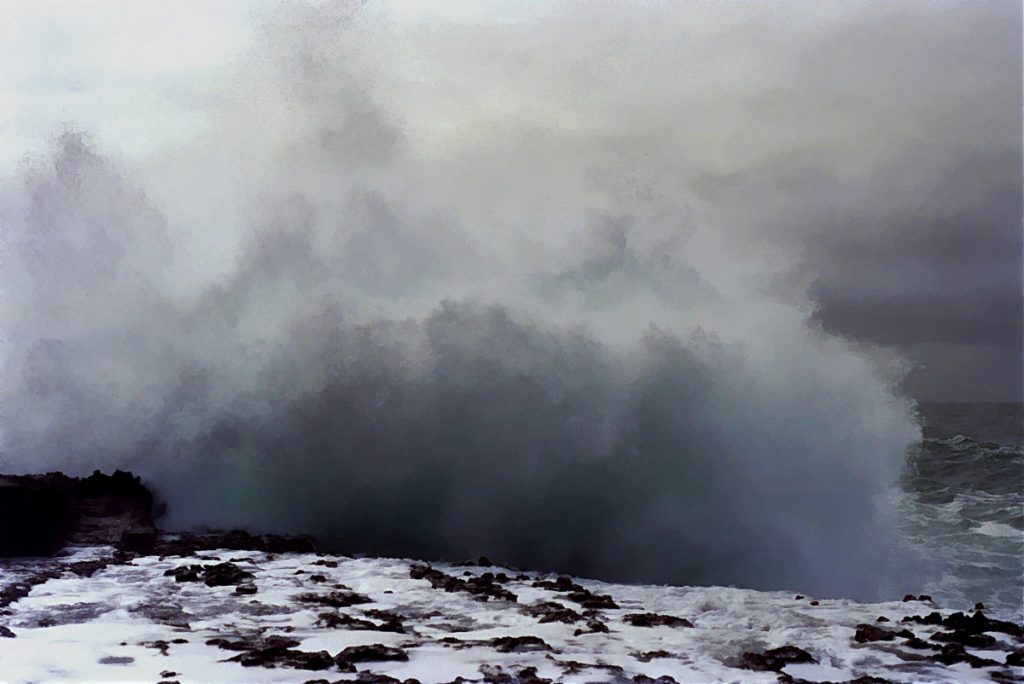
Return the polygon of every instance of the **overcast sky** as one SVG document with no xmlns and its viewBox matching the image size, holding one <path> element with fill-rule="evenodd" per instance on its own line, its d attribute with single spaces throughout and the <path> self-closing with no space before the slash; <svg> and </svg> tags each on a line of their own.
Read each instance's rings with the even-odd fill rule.
<svg viewBox="0 0 1024 684">
<path fill-rule="evenodd" d="M 987 2 L 896 2 L 760 5 L 734 3 L 690 13 L 662 11 L 660 3 L 585 5 L 530 2 L 402 2 L 368 5 L 389 39 L 375 46 L 381 64 L 357 56 L 375 75 L 377 104 L 403 125 L 410 139 L 445 144 L 447 130 L 461 130 L 468 145 L 480 131 L 514 120 L 521 130 L 557 119 L 562 130 L 604 141 L 642 117 L 647 130 L 677 130 L 648 152 L 641 134 L 627 153 L 684 161 L 685 190 L 696 203 L 715 207 L 719 221 L 759 222 L 763 233 L 801 251 L 798 273 L 820 306 L 817 317 L 827 329 L 895 348 L 920 366 L 907 378 L 907 391 L 923 400 L 1017 400 L 1021 398 L 1022 309 L 1021 4 L 1012 0 Z M 7 0 L 0 11 L 0 160 L 8 178 L 27 155 L 42 154 L 65 126 L 90 133 L 103 154 L 123 160 L 145 176 L 183 145 L 213 129 L 224 108 L 236 107 L 234 88 L 253 52 L 261 52 L 265 25 L 278 3 Z M 658 73 L 605 82 L 609 74 L 639 65 Z M 565 154 L 598 154 L 568 146 Z"/>
</svg>

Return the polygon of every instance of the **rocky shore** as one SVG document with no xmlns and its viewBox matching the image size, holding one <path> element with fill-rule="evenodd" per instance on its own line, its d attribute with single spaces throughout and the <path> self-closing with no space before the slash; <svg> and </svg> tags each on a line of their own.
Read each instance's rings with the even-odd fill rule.
<svg viewBox="0 0 1024 684">
<path fill-rule="evenodd" d="M 1024 632 L 1020 625 L 989 616 L 980 604 L 967 611 L 939 607 L 926 595 L 875 604 L 728 588 L 616 585 L 495 565 L 485 558 L 454 564 L 320 554 L 311 539 L 232 532 L 167 534 L 154 527 L 154 497 L 135 476 L 120 472 L 77 479 L 58 474 L 0 478 L 0 681 L 261 682 L 486 682 L 490 683 L 747 681 L 796 682 L 1024 681 Z"/>
</svg>

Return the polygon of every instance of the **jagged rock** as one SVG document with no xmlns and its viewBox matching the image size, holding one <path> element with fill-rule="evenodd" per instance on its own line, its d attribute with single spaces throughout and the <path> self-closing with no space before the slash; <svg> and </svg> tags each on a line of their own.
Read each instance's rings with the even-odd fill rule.
<svg viewBox="0 0 1024 684">
<path fill-rule="evenodd" d="M 153 523 L 154 500 L 152 495 L 137 476 L 119 470 L 109 476 L 97 471 L 87 478 L 72 478 L 58 472 L 41 475 L 0 476 L 0 557 L 53 555 L 69 543 L 83 546 L 120 544 L 125 533 L 130 531 L 136 535 L 155 534 Z M 128 536 L 131 543 L 140 538 Z"/>
<path fill-rule="evenodd" d="M 251 584 L 247 581 L 254 578 L 253 574 L 230 562 L 226 562 L 213 565 L 203 565 L 195 564 L 187 566 L 181 566 L 164 571 L 164 576 L 173 576 L 177 582 L 196 582 L 201 581 L 208 586 L 212 587 L 219 586 L 227 586 L 243 584 Z"/>
<path fill-rule="evenodd" d="M 449 592 L 465 592 L 473 595 L 479 600 L 485 601 L 491 598 L 516 602 L 518 597 L 495 581 L 495 576 L 490 572 L 480 576 L 471 576 L 467 579 L 462 579 L 445 573 L 425 565 L 414 564 L 410 568 L 410 577 L 414 579 L 426 579 L 434 589 L 442 589 Z"/>
<path fill-rule="evenodd" d="M 942 649 L 940 653 L 930 656 L 930 659 L 943 664 L 948 665 L 959 663 L 967 663 L 973 668 L 984 667 L 1001 664 L 993 660 L 979 657 L 969 653 L 965 650 L 964 646 L 958 643 L 948 643 Z"/>
<path fill-rule="evenodd" d="M 533 617 L 539 618 L 539 622 L 544 623 L 558 622 L 569 624 L 578 622 L 584 618 L 583 615 L 558 603 L 546 601 L 537 603 L 527 606 L 522 609 L 524 613 Z"/>
<path fill-rule="evenodd" d="M 552 650 L 550 646 L 541 638 L 534 636 L 505 636 L 491 639 L 486 642 L 496 650 L 505 653 L 515 653 L 548 650 Z"/>
<path fill-rule="evenodd" d="M 0 638 L 15 638 L 16 634 L 8 628 L 4 626 L 0 626 Z"/>
<path fill-rule="evenodd" d="M 789 645 L 767 650 L 762 653 L 750 652 L 745 652 L 738 658 L 730 662 L 730 666 L 757 671 L 768 671 L 779 672 L 787 665 L 792 664 L 809 663 L 816 664 L 818 661 L 806 651 L 794 646 Z"/>
<path fill-rule="evenodd" d="M 355 664 L 369 662 L 408 661 L 408 655 L 401 649 L 378 644 L 353 646 L 346 648 L 335 656 L 334 661 L 343 671 L 353 671 Z"/>
<path fill-rule="evenodd" d="M 864 643 L 880 641 L 892 641 L 898 637 L 913 638 L 914 634 L 908 630 L 904 629 L 899 631 L 891 630 L 867 624 L 857 624 L 854 640 L 858 643 Z"/>
<path fill-rule="evenodd" d="M 583 608 L 592 610 L 607 609 L 616 609 L 619 607 L 615 602 L 610 595 L 605 595 L 595 594 L 585 589 L 581 591 L 574 591 L 568 594 L 567 598 L 570 600 L 580 604 Z"/>
<path fill-rule="evenodd" d="M 609 629 L 605 623 L 595 619 L 588 620 L 588 621 L 585 629 L 579 628 L 574 631 L 574 636 L 578 636 L 591 633 L 609 633 Z"/>
<path fill-rule="evenodd" d="M 937 632 L 929 638 L 934 641 L 959 643 L 966 647 L 984 649 L 989 648 L 996 645 L 997 641 L 994 637 L 986 634 L 980 634 L 961 631 L 955 631 L 951 632 Z"/>
<path fill-rule="evenodd" d="M 630 625 L 640 627 L 658 627 L 662 626 L 671 627 L 693 628 L 693 624 L 688 620 L 674 616 L 651 613 L 641 613 L 639 614 L 628 614 L 623 617 L 623 620 Z"/>
<path fill-rule="evenodd" d="M 305 593 L 294 596 L 295 600 L 302 603 L 315 604 L 333 608 L 342 608 L 372 602 L 369 598 L 355 592 L 343 589 L 339 589 L 326 594 Z"/>
</svg>

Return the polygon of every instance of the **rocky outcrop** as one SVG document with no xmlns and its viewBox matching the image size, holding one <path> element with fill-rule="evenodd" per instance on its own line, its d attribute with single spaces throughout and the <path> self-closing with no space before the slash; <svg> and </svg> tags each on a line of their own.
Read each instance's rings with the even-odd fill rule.
<svg viewBox="0 0 1024 684">
<path fill-rule="evenodd" d="M 51 556 L 65 546 L 123 545 L 130 550 L 145 551 L 156 541 L 156 531 L 153 523 L 154 497 L 137 476 L 119 470 L 108 476 L 97 471 L 87 478 L 73 478 L 61 473 L 38 475 L 0 476 L 0 557 L 37 556 Z"/>
</svg>

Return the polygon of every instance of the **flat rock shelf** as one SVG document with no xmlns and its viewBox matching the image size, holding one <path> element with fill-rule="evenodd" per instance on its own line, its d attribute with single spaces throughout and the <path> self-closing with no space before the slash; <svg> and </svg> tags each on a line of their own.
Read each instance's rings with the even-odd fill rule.
<svg viewBox="0 0 1024 684">
<path fill-rule="evenodd" d="M 457 564 L 319 554 L 304 548 L 307 542 L 230 533 L 217 535 L 160 535 L 144 553 L 110 545 L 69 547 L 56 557 L 0 560 L 0 681 L 7 682 L 411 682 L 802 682 L 1024 681 L 1024 634 L 1018 625 L 987 615 L 983 608 L 954 612 L 917 595 L 878 605 L 742 589 L 619 585 L 495 566 L 485 559 Z"/>
</svg>

